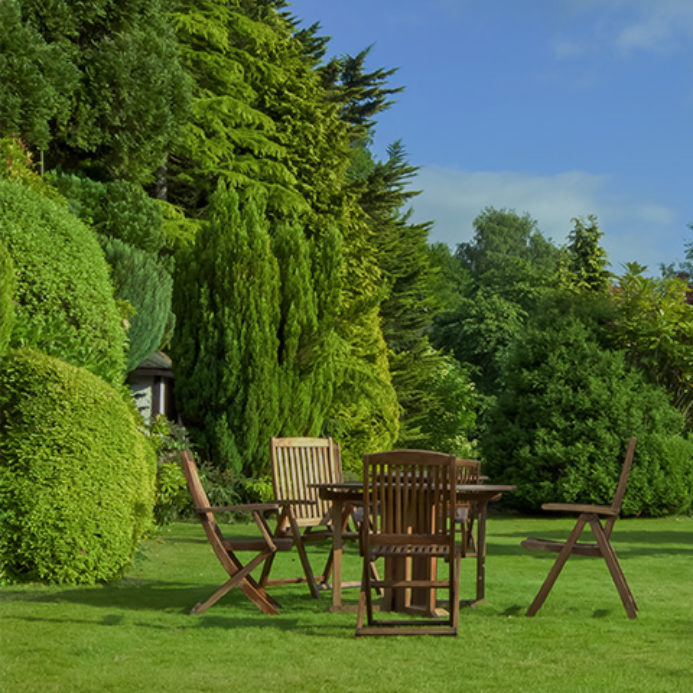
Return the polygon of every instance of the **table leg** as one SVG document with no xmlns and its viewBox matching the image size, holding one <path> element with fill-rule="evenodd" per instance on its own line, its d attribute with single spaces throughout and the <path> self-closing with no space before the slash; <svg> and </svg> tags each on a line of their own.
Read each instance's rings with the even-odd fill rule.
<svg viewBox="0 0 693 693">
<path fill-rule="evenodd" d="M 486 542 L 485 536 L 486 532 L 487 500 L 481 500 L 478 502 L 477 527 L 477 545 L 476 598 L 476 602 L 483 601 L 485 593 L 485 564 Z"/>
<path fill-rule="evenodd" d="M 332 609 L 340 609 L 342 606 L 342 567 L 343 541 L 342 527 L 343 503 L 341 500 L 333 500 L 332 507 L 333 555 L 332 586 Z"/>
</svg>

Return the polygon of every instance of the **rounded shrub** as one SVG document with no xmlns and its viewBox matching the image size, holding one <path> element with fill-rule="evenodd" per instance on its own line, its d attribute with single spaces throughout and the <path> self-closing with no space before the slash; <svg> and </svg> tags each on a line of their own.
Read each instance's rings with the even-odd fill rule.
<svg viewBox="0 0 693 693">
<path fill-rule="evenodd" d="M 60 357 L 75 365 L 82 366 L 113 383 L 121 383 L 125 373 L 125 333 L 114 295 L 107 264 L 94 232 L 68 211 L 67 207 L 20 183 L 0 181 L 0 239 L 7 247 L 15 266 L 17 283 L 15 295 L 16 320 L 12 340 L 13 345 L 35 347 L 46 353 Z"/>
<path fill-rule="evenodd" d="M 553 314 L 552 323 L 531 327 L 513 347 L 503 375 L 505 386 L 489 414 L 481 445 L 489 476 L 500 481 L 517 485 L 517 492 L 507 495 L 507 502 L 525 510 L 536 510 L 546 501 L 610 504 L 621 468 L 628 438 L 633 435 L 639 438 L 623 507 L 625 515 L 657 515 L 690 511 L 693 495 L 693 442 L 683 437 L 684 417 L 670 402 L 665 390 L 646 383 L 641 373 L 627 365 L 622 353 L 599 346 L 592 331 L 575 316 Z"/>
<path fill-rule="evenodd" d="M 44 581 L 60 583 L 92 583 L 117 577 L 130 562 L 140 539 L 151 528 L 157 456 L 138 426 L 135 412 L 114 387 L 87 371 L 28 348 L 10 351 L 0 365 L 0 562 L 0 577 L 6 581 Z"/>
</svg>

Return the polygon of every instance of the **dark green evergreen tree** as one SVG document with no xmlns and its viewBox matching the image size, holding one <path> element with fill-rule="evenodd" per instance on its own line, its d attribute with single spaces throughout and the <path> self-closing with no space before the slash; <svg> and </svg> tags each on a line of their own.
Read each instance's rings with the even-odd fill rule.
<svg viewBox="0 0 693 693">
<path fill-rule="evenodd" d="M 461 455 L 470 455 L 469 437 L 475 420 L 473 388 L 461 370 L 439 351 L 430 346 L 429 336 L 434 314 L 438 308 L 432 286 L 435 271 L 431 268 L 427 243 L 430 224 L 414 224 L 409 221 L 410 212 L 402 208 L 417 193 L 406 187 L 418 169 L 408 163 L 402 145 L 397 142 L 389 148 L 389 157 L 386 162 L 373 164 L 363 182 L 364 189 L 360 202 L 367 213 L 378 251 L 379 266 L 387 286 L 387 294 L 380 307 L 383 331 L 388 347 L 392 380 L 401 408 L 399 437 L 396 442 L 397 446 L 430 449 L 448 449 Z M 448 420 L 446 414 L 451 408 L 459 414 Z M 444 420 L 453 425 L 444 430 Z M 454 378 L 460 379 L 454 386 Z"/>
<path fill-rule="evenodd" d="M 22 3 L 18 0 L 4 0 L 0 4 L 0 137 L 15 135 L 41 150 L 46 150 L 52 137 L 51 126 L 63 127 L 71 111 L 73 95 L 78 83 L 79 72 L 60 45 L 55 43 L 48 43 L 36 28 L 22 21 L 21 11 Z"/>
<path fill-rule="evenodd" d="M 172 292 L 172 277 L 155 255 L 129 245 L 115 238 L 101 237 L 102 245 L 106 259 L 111 267 L 111 276 L 116 296 L 130 303 L 135 312 L 129 318 L 127 364 L 127 369 L 130 373 L 150 354 L 157 350 L 162 343 L 167 326 L 172 325 L 173 317 L 171 310 Z"/>
<path fill-rule="evenodd" d="M 173 358 L 178 406 L 186 425 L 192 428 L 201 451 L 219 466 L 251 477 L 267 471 L 268 439 L 280 432 L 279 403 L 279 374 L 277 369 L 279 308 L 279 273 L 276 259 L 271 250 L 271 243 L 262 203 L 248 196 L 239 207 L 238 195 L 221 182 L 210 202 L 207 219 L 197 236 L 194 247 L 180 264 L 181 281 L 176 282 L 174 290 L 174 309 L 178 318 L 175 332 Z"/>
<path fill-rule="evenodd" d="M 100 177 L 119 177 L 137 181 L 148 181 L 162 163 L 187 113 L 190 86 L 180 64 L 178 49 L 171 27 L 166 4 L 160 0 L 131 0 L 119 3 L 109 0 L 75 3 L 68 0 L 21 0 L 22 20 L 32 29 L 37 31 L 56 54 L 56 66 L 68 61 L 78 73 L 78 82 L 72 91 L 64 91 L 72 82 L 61 87 L 56 94 L 70 103 L 70 113 L 61 103 L 54 121 L 49 123 L 52 140 L 45 157 L 49 167 L 59 165 L 66 171 L 88 171 Z M 43 147 L 46 139 L 44 131 L 41 140 L 27 142 Z M 37 70 L 41 71 L 45 62 L 39 54 Z"/>
</svg>

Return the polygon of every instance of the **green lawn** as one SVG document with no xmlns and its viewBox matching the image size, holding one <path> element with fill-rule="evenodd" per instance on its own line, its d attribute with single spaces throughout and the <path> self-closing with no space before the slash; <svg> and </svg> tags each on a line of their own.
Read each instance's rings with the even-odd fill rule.
<svg viewBox="0 0 693 693">
<path fill-rule="evenodd" d="M 272 593 L 283 605 L 280 616 L 264 616 L 236 589 L 201 617 L 187 614 L 191 606 L 208 595 L 226 578 L 197 524 L 178 523 L 165 529 L 160 537 L 147 542 L 127 576 L 116 583 L 95 587 L 12 586 L 2 588 L 0 647 L 0 691 L 378 691 L 693 691 L 693 518 L 618 520 L 613 542 L 641 612 L 637 621 L 627 619 L 604 562 L 594 559 L 571 557 L 542 610 L 533 620 L 523 615 L 556 555 L 524 551 L 518 543 L 528 534 L 562 538 L 574 523 L 569 519 L 539 519 L 494 515 L 488 521 L 487 603 L 461 612 L 459 637 L 408 637 L 354 638 L 355 613 L 328 613 L 329 593 L 313 601 L 305 585 L 276 586 Z M 300 575 L 296 553 L 280 554 L 275 563 L 279 573 Z M 462 597 L 473 595 L 474 562 L 463 561 Z M 344 578 L 357 577 L 360 571 L 357 551 L 349 548 Z M 358 590 L 346 590 L 346 600 L 355 603 Z M 324 556 L 324 549 L 315 549 L 316 567 Z M 225 526 L 225 531 L 236 531 L 239 526 Z"/>
</svg>

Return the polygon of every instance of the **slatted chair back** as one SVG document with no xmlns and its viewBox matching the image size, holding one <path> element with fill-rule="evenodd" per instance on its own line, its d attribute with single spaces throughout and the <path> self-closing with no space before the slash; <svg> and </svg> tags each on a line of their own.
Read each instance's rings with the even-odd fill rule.
<svg viewBox="0 0 693 693">
<path fill-rule="evenodd" d="M 293 508 L 298 526 L 307 527 L 325 524 L 329 521 L 330 502 L 320 498 L 318 489 L 309 484 L 336 482 L 344 481 L 339 446 L 330 438 L 297 437 L 281 438 L 273 438 L 271 440 L 271 455 L 274 493 L 277 501 L 290 500 L 313 501 L 313 503 L 298 504 Z"/>
<path fill-rule="evenodd" d="M 454 552 L 454 510 L 456 503 L 456 469 L 454 456 L 429 451 L 411 450 L 394 450 L 364 456 L 364 514 L 370 519 L 371 527 L 366 534 L 366 548 L 380 546 L 397 546 L 419 544 L 423 549 L 428 546 L 431 554 Z"/>
<path fill-rule="evenodd" d="M 457 458 L 456 463 L 456 478 L 458 484 L 475 484 L 479 482 L 481 471 L 481 464 L 480 460 L 464 459 Z"/>
<path fill-rule="evenodd" d="M 637 440 L 635 437 L 631 437 L 628 444 L 625 458 L 611 506 L 616 515 L 606 520 L 604 530 L 608 539 L 610 537 L 617 515 L 620 513 L 623 499 L 626 490 L 627 482 L 631 469 Z"/>
</svg>

